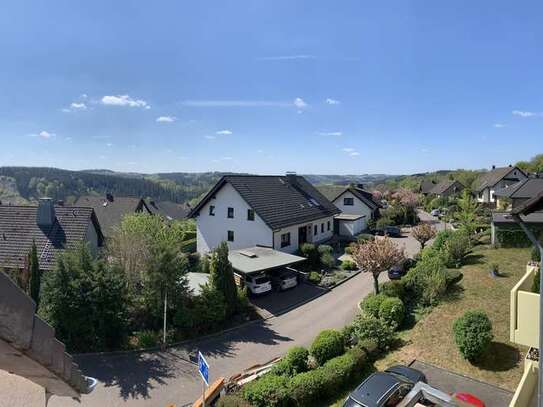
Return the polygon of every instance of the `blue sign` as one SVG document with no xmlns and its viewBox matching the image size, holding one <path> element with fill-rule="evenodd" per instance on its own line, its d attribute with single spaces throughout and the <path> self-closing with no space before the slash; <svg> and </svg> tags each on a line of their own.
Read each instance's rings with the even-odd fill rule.
<svg viewBox="0 0 543 407">
<path fill-rule="evenodd" d="M 201 352 L 198 352 L 198 369 L 201 376 L 207 385 L 209 385 L 209 366 L 207 362 Z"/>
</svg>

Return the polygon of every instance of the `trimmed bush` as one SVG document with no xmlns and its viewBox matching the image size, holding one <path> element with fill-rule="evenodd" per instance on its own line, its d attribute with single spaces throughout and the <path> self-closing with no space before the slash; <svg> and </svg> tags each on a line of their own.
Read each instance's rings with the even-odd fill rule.
<svg viewBox="0 0 543 407">
<path fill-rule="evenodd" d="M 323 244 L 318 246 L 318 250 L 319 254 L 331 254 L 333 253 L 333 249 L 332 246 Z"/>
<path fill-rule="evenodd" d="M 403 303 L 401 299 L 394 297 L 386 297 L 381 303 L 379 310 L 379 318 L 392 327 L 396 329 L 401 325 L 404 319 L 405 315 L 405 308 Z"/>
<path fill-rule="evenodd" d="M 299 373 L 304 372 L 308 370 L 308 358 L 309 354 L 308 350 L 300 346 L 297 346 L 290 349 L 282 360 L 273 367 L 271 372 L 272 374 L 281 375 L 293 376 Z"/>
<path fill-rule="evenodd" d="M 383 283 L 380 287 L 380 293 L 388 297 L 395 297 L 400 299 L 403 301 L 405 297 L 405 288 L 403 283 L 403 279 L 398 281 L 396 280 L 394 281 L 390 281 Z"/>
<path fill-rule="evenodd" d="M 371 317 L 378 318 L 379 316 L 379 311 L 381 304 L 387 297 L 381 293 L 379 294 L 369 293 L 363 300 L 361 304 L 362 312 L 363 310 L 364 315 Z"/>
<path fill-rule="evenodd" d="M 538 269 L 534 275 L 534 279 L 532 285 L 532 292 L 535 293 L 540 293 L 540 270 Z"/>
<path fill-rule="evenodd" d="M 300 374 L 293 377 L 289 384 L 289 393 L 292 400 L 296 406 L 313 406 L 321 397 L 326 397 L 327 389 L 326 383 L 327 379 L 323 368 L 317 368 L 317 369 Z"/>
<path fill-rule="evenodd" d="M 310 353 L 319 365 L 323 365 L 325 362 L 334 357 L 340 355 L 344 352 L 344 340 L 340 332 L 331 329 L 329 330 L 322 330 L 313 342 L 310 348 Z"/>
<path fill-rule="evenodd" d="M 460 231 L 458 231 L 453 233 L 449 239 L 445 243 L 443 251 L 445 251 L 447 260 L 447 266 L 459 268 L 463 263 L 467 255 L 470 251 L 470 240 L 468 234 Z"/>
<path fill-rule="evenodd" d="M 359 341 L 369 340 L 373 340 L 377 342 L 379 350 L 386 350 L 394 339 L 394 330 L 384 321 L 373 317 L 363 316 L 358 316 L 353 323 L 355 335 L 359 338 Z"/>
<path fill-rule="evenodd" d="M 492 329 L 492 325 L 489 319 L 485 313 L 481 311 L 467 311 L 464 315 L 456 320 L 453 325 L 453 329 L 454 339 L 461 354 L 470 361 L 477 360 L 486 350 L 489 346 L 493 338 Z"/>
<path fill-rule="evenodd" d="M 289 405 L 288 377 L 284 376 L 279 376 L 272 374 L 266 374 L 260 378 L 245 385 L 242 390 L 243 398 L 255 407 L 285 407 Z"/>
<path fill-rule="evenodd" d="M 354 261 L 348 260 L 346 260 L 341 263 L 341 268 L 344 270 L 349 271 L 353 271 L 358 269 L 358 267 Z"/>
<path fill-rule="evenodd" d="M 334 267 L 336 262 L 334 256 L 330 253 L 326 253 L 326 252 L 320 255 L 320 262 L 321 266 L 325 268 L 330 269 Z"/>
<path fill-rule="evenodd" d="M 305 243 L 300 246 L 299 251 L 302 256 L 307 258 L 310 265 L 316 267 L 319 265 L 320 257 L 319 253 L 315 245 L 310 243 Z"/>
<path fill-rule="evenodd" d="M 322 275 L 320 273 L 313 271 L 309 273 L 308 280 L 313 283 L 315 284 L 319 284 L 320 283 L 322 279 Z"/>
<path fill-rule="evenodd" d="M 447 286 L 446 269 L 440 256 L 431 256 L 423 253 L 422 259 L 418 262 L 416 266 L 407 273 L 403 280 L 406 288 L 421 304 L 426 306 L 436 304 L 440 298 L 445 293 Z"/>
</svg>

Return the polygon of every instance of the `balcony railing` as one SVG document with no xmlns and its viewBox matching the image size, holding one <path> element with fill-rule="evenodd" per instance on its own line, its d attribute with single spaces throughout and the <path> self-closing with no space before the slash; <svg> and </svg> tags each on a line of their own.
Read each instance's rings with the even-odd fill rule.
<svg viewBox="0 0 543 407">
<path fill-rule="evenodd" d="M 531 292 L 534 277 L 538 267 L 528 266 L 526 274 L 522 278 L 511 291 L 510 318 L 510 338 L 511 342 L 536 348 L 539 348 L 539 294 Z"/>
</svg>

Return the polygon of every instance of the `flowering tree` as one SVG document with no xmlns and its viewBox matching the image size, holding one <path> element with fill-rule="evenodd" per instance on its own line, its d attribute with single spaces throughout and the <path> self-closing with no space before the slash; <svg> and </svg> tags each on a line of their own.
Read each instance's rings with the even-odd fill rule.
<svg viewBox="0 0 543 407">
<path fill-rule="evenodd" d="M 372 273 L 374 280 L 374 285 L 375 293 L 379 294 L 379 286 L 378 279 L 380 274 L 401 263 L 405 260 L 405 257 L 403 249 L 398 248 L 392 240 L 387 237 L 383 237 L 385 238 L 370 240 L 359 244 L 355 244 L 351 256 L 360 269 Z"/>
<path fill-rule="evenodd" d="M 409 207 L 413 208 L 417 206 L 419 201 L 419 196 L 415 193 L 410 190 L 403 188 L 402 188 L 396 192 L 393 197 L 396 200 L 401 204 L 407 207 Z"/>
<path fill-rule="evenodd" d="M 412 235 L 421 245 L 421 250 L 424 249 L 426 243 L 436 235 L 436 229 L 429 224 L 425 223 L 422 223 L 412 228 Z"/>
<path fill-rule="evenodd" d="M 372 193 L 373 199 L 377 201 L 381 201 L 383 198 L 383 194 L 382 192 L 378 190 L 374 190 Z"/>
</svg>

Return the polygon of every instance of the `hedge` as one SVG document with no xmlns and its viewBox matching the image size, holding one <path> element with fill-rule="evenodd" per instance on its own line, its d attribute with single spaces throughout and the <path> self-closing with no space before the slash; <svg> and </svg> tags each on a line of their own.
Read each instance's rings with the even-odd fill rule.
<svg viewBox="0 0 543 407">
<path fill-rule="evenodd" d="M 344 351 L 344 339 L 340 332 L 332 329 L 328 330 L 322 330 L 313 342 L 310 348 L 310 353 L 318 364 L 322 365 L 327 361 L 332 358 L 342 354 Z"/>
<path fill-rule="evenodd" d="M 495 238 L 496 246 L 506 248 L 524 248 L 531 247 L 532 243 L 521 229 L 508 229 L 496 227 L 495 232 Z M 533 230 L 535 229 L 530 227 L 535 233 L 540 233 L 540 231 Z"/>
<path fill-rule="evenodd" d="M 379 317 L 379 311 L 381 304 L 387 297 L 387 296 L 381 293 L 379 294 L 370 293 L 365 297 L 361 303 L 361 307 L 363 312 L 366 316 L 377 318 Z"/>
<path fill-rule="evenodd" d="M 304 372 L 308 370 L 308 358 L 309 354 L 308 350 L 300 346 L 297 346 L 290 349 L 289 350 L 283 359 L 272 368 L 272 373 L 278 375 L 283 375 L 292 376 Z"/>
<path fill-rule="evenodd" d="M 250 403 L 245 400 L 238 394 L 227 394 L 227 395 L 220 397 L 216 405 L 218 407 L 252 407 Z"/>
<path fill-rule="evenodd" d="M 405 315 L 405 308 L 402 300 L 396 297 L 386 297 L 381 303 L 379 310 L 379 318 L 392 327 L 396 329 L 401 325 L 404 319 Z"/>
<path fill-rule="evenodd" d="M 358 316 L 353 323 L 354 331 L 355 334 L 360 341 L 369 340 L 373 340 L 377 342 L 379 350 L 386 350 L 393 340 L 395 339 L 394 334 L 394 329 L 382 320 L 373 317 L 363 316 Z"/>
<path fill-rule="evenodd" d="M 289 394 L 288 385 L 289 381 L 288 377 L 271 374 L 266 374 L 260 378 L 245 385 L 242 390 L 243 398 L 249 402 L 255 407 L 287 407 L 289 404 Z"/>
<path fill-rule="evenodd" d="M 395 281 L 390 281 L 383 283 L 380 287 L 380 293 L 388 297 L 396 297 L 404 301 L 405 297 L 405 289 L 404 284 L 402 280 L 393 280 Z"/>
</svg>

